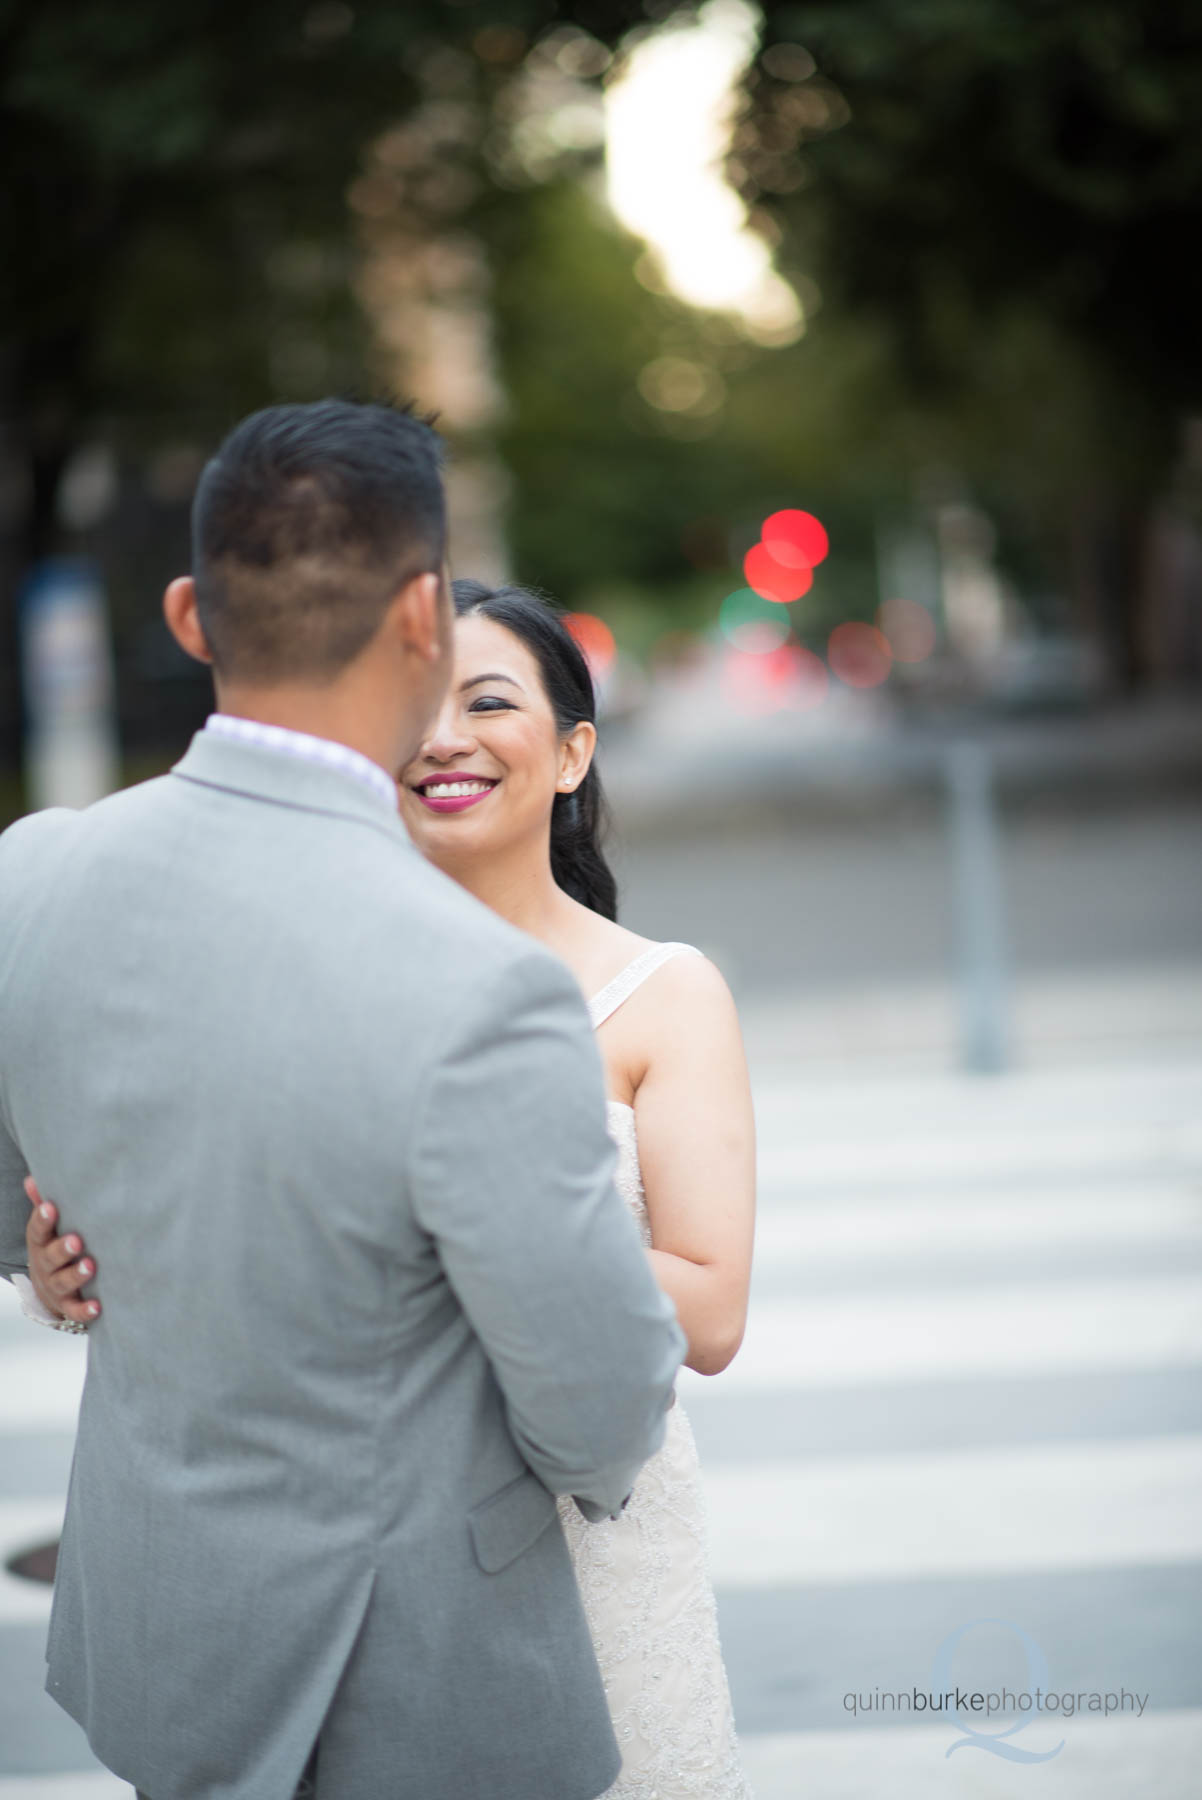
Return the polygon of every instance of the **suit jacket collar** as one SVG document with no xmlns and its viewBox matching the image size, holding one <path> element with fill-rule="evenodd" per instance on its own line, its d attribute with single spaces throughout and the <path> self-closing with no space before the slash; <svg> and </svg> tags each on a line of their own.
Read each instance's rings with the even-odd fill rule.
<svg viewBox="0 0 1202 1800">
<path fill-rule="evenodd" d="M 356 819 L 385 830 L 406 845 L 415 848 L 397 809 L 391 808 L 355 775 L 264 746 L 227 740 L 202 729 L 196 732 L 184 757 L 169 771 L 175 777 L 286 807 Z"/>
</svg>

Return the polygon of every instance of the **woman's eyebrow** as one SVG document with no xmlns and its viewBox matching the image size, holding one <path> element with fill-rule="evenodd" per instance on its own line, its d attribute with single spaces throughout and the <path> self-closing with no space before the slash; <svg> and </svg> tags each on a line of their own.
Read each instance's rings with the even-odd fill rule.
<svg viewBox="0 0 1202 1800">
<path fill-rule="evenodd" d="M 512 677 L 500 672 L 492 672 L 476 676 L 460 684 L 460 692 L 464 691 L 472 686 L 488 681 L 500 681 L 507 682 L 522 690 L 522 684 Z"/>
</svg>

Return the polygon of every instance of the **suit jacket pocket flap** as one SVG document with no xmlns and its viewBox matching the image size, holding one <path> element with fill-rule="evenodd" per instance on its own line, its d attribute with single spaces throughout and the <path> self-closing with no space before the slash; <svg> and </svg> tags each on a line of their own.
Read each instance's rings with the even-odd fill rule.
<svg viewBox="0 0 1202 1800">
<path fill-rule="evenodd" d="M 532 1472 L 527 1471 L 472 1508 L 468 1515 L 470 1531 L 477 1560 L 486 1572 L 497 1572 L 533 1543 L 557 1512 L 556 1499 Z"/>
</svg>

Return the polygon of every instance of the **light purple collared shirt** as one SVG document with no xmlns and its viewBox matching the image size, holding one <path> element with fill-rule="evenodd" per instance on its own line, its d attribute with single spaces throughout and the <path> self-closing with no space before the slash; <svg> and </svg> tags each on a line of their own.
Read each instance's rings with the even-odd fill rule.
<svg viewBox="0 0 1202 1800">
<path fill-rule="evenodd" d="M 397 793 L 395 783 L 381 766 L 361 753 L 342 743 L 275 725 L 218 712 L 210 715 L 203 728 L 205 732 L 224 739 L 276 750 L 316 764 L 337 769 L 360 780 L 393 810 L 397 811 Z"/>
</svg>

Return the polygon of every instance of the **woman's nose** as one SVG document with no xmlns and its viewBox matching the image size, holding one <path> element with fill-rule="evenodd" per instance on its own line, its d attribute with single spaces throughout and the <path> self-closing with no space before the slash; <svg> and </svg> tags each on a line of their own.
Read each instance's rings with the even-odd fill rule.
<svg viewBox="0 0 1202 1800">
<path fill-rule="evenodd" d="M 421 747 L 421 754 L 432 759 L 444 761 L 456 754 L 472 750 L 475 740 L 463 724 L 461 716 L 456 708 L 448 706 L 443 708 Z"/>
</svg>

